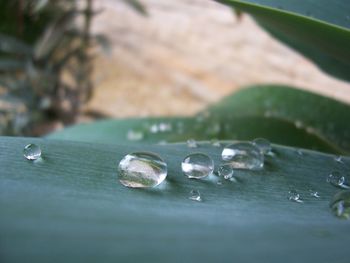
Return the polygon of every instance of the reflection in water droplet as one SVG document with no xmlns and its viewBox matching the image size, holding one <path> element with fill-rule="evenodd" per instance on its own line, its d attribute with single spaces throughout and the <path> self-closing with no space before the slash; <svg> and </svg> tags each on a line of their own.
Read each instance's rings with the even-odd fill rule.
<svg viewBox="0 0 350 263">
<path fill-rule="evenodd" d="M 227 146 L 223 149 L 222 154 L 222 159 L 226 162 L 231 165 L 232 168 L 236 169 L 240 169 L 259 170 L 263 168 L 264 162 L 264 156 L 261 152 L 259 148 L 254 145 L 250 143 L 244 142 L 234 143 Z"/>
<path fill-rule="evenodd" d="M 193 178 L 197 179 L 206 177 L 212 174 L 214 169 L 214 163 L 212 159 L 207 155 L 202 153 L 194 153 L 187 156 L 186 156 L 182 162 L 182 170 L 185 175 L 189 178 Z"/>
<path fill-rule="evenodd" d="M 301 203 L 303 202 L 300 197 L 300 194 L 295 190 L 290 190 L 289 193 L 289 200 L 296 202 Z"/>
<path fill-rule="evenodd" d="M 342 191 L 335 194 L 330 203 L 330 207 L 334 215 L 339 218 L 346 219 L 350 219 L 350 191 Z"/>
<path fill-rule="evenodd" d="M 34 144 L 29 144 L 24 147 L 23 154 L 26 159 L 29 160 L 33 161 L 38 159 L 40 158 L 42 153 L 40 147 L 38 145 Z"/>
<path fill-rule="evenodd" d="M 266 139 L 262 138 L 258 138 L 254 140 L 253 139 L 253 144 L 260 149 L 260 150 L 263 154 L 267 154 L 271 152 L 272 148 L 270 142 Z"/>
<path fill-rule="evenodd" d="M 143 139 L 144 135 L 142 131 L 136 131 L 131 129 L 127 133 L 127 139 L 130 141 L 138 141 Z"/>
<path fill-rule="evenodd" d="M 202 199 L 199 191 L 197 190 L 191 190 L 189 194 L 189 199 L 194 201 L 198 201 L 198 202 L 202 201 Z"/>
<path fill-rule="evenodd" d="M 330 173 L 327 178 L 327 182 L 328 182 L 332 185 L 337 187 L 346 189 L 350 188 L 346 180 L 345 176 L 344 176 L 338 171 L 334 171 Z"/>
<path fill-rule="evenodd" d="M 224 177 L 224 179 L 228 179 L 232 178 L 232 177 L 234 173 L 233 169 L 232 168 L 229 164 L 225 164 L 221 165 L 218 169 L 218 174 L 220 177 Z"/>
<path fill-rule="evenodd" d="M 126 155 L 120 162 L 118 168 L 118 174 L 119 180 L 124 186 L 136 188 L 141 188 L 154 187 L 158 185 L 166 179 L 167 173 L 167 164 L 157 155 L 153 153 L 147 152 L 137 152 Z"/>
<path fill-rule="evenodd" d="M 197 143 L 194 139 L 191 139 L 187 140 L 187 146 L 190 148 L 194 148 L 198 147 Z"/>
</svg>

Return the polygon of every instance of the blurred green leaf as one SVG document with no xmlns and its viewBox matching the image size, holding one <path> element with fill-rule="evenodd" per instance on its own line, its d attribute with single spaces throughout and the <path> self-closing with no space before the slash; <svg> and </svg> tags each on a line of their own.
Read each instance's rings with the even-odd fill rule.
<svg viewBox="0 0 350 263">
<path fill-rule="evenodd" d="M 37 41 L 35 45 L 34 52 L 34 56 L 36 59 L 40 59 L 46 56 L 51 53 L 58 44 L 59 44 L 65 33 L 72 25 L 73 20 L 77 14 L 75 10 L 64 13 L 64 14 L 50 24 L 46 29 L 42 35 Z"/>
<path fill-rule="evenodd" d="M 350 12 L 350 1 L 337 0 L 330 2 L 326 0 L 310 0 L 306 1 L 288 0 L 247 0 L 243 1 L 229 0 L 218 0 L 218 1 L 239 9 L 252 15 L 257 21 L 261 25 L 269 31 L 274 36 L 292 47 L 316 63 L 324 71 L 335 76 L 346 80 L 350 80 Z"/>
<path fill-rule="evenodd" d="M 154 143 L 165 141 L 170 142 L 180 142 L 191 138 L 202 140 L 218 139 L 223 140 L 250 140 L 260 137 L 264 137 L 275 143 L 318 150 L 333 153 L 350 153 L 350 125 L 348 118 L 350 111 L 350 106 L 315 94 L 283 86 L 266 85 L 264 86 L 254 86 L 237 92 L 192 118 L 160 118 L 113 120 L 107 120 L 89 124 L 80 124 L 55 133 L 48 136 L 50 138 L 93 142 L 114 143 L 124 143 L 128 138 L 128 133 L 142 133 L 142 138 L 133 142 Z M 160 131 L 159 125 L 165 125 L 172 126 L 170 130 Z"/>
<path fill-rule="evenodd" d="M 128 5 L 134 10 L 143 15 L 148 15 L 147 9 L 141 1 L 137 0 L 123 0 L 123 2 L 124 2 Z"/>
<path fill-rule="evenodd" d="M 338 190 L 325 181 L 327 176 L 334 169 L 347 174 L 350 166 L 350 159 L 344 157 L 342 163 L 334 161 L 334 156 L 308 151 L 299 156 L 293 148 L 274 146 L 275 157 L 267 156 L 263 171 L 236 171 L 237 183 L 223 180 L 221 185 L 216 184 L 219 179 L 213 175 L 204 180 L 187 179 L 180 171 L 180 164 L 183 158 L 193 150 L 181 144 L 163 146 L 145 145 L 106 145 L 27 138 L 1 137 L 0 142 L 0 167 L 7 167 L 0 174 L 0 229 L 1 257 L 4 262 L 63 262 L 68 260 L 76 262 L 135 262 L 180 262 L 184 260 L 191 262 L 259 262 L 263 259 L 269 262 L 291 262 L 346 263 L 348 259 L 349 221 L 342 221 L 333 216 L 329 208 L 329 201 Z M 125 154 L 139 150 L 156 152 L 168 163 L 168 178 L 159 187 L 147 190 L 131 189 L 122 186 L 117 179 L 117 165 Z M 22 155 L 23 147 L 29 143 L 35 143 L 42 148 L 43 159 L 35 162 L 26 161 Z M 210 155 L 218 166 L 222 148 L 202 143 L 196 150 Z M 304 202 L 298 203 L 288 200 L 290 190 L 297 190 Z M 197 202 L 188 199 L 191 189 L 199 190 L 203 201 Z M 318 191 L 320 198 L 310 196 L 310 190 Z"/>
<path fill-rule="evenodd" d="M 0 33 L 0 52 L 8 53 L 12 53 L 22 55 L 31 55 L 32 53 L 32 48 L 28 45 L 20 40 L 16 38 L 6 35 Z"/>
<path fill-rule="evenodd" d="M 6 73 L 13 71 L 24 70 L 26 67 L 26 61 L 18 59 L 0 59 L 0 72 L 8 72 Z"/>
</svg>

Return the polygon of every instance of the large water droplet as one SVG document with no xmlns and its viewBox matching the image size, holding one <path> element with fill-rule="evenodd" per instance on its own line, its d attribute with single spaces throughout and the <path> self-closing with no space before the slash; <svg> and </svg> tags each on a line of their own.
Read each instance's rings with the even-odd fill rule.
<svg viewBox="0 0 350 263">
<path fill-rule="evenodd" d="M 304 202 L 301 199 L 300 194 L 295 190 L 290 190 L 289 193 L 289 200 L 300 203 Z"/>
<path fill-rule="evenodd" d="M 28 160 L 32 160 L 32 161 L 36 160 L 40 158 L 42 153 L 40 147 L 38 145 L 34 144 L 29 144 L 25 146 L 23 152 L 24 157 Z"/>
<path fill-rule="evenodd" d="M 201 195 L 199 191 L 197 190 L 191 190 L 189 194 L 189 199 L 194 201 L 198 201 L 198 202 L 202 201 Z"/>
<path fill-rule="evenodd" d="M 153 153 L 147 152 L 137 152 L 126 155 L 120 162 L 118 168 L 118 174 L 119 180 L 123 185 L 128 187 L 139 188 L 154 187 L 158 185 L 166 179 L 167 173 L 167 164 L 157 155 Z"/>
<path fill-rule="evenodd" d="M 222 159 L 232 166 L 232 168 L 240 169 L 244 169 L 257 170 L 262 169 L 264 164 L 264 156 L 261 152 L 259 148 L 254 145 L 250 143 L 244 142 L 234 143 L 226 146 L 222 152 Z"/>
<path fill-rule="evenodd" d="M 140 131 L 132 130 L 132 129 L 127 132 L 127 139 L 130 141 L 138 141 L 143 139 L 144 135 L 142 131 Z"/>
<path fill-rule="evenodd" d="M 270 142 L 266 139 L 262 138 L 258 138 L 254 140 L 253 143 L 256 147 L 258 147 L 263 154 L 267 154 L 271 152 L 272 148 Z"/>
<path fill-rule="evenodd" d="M 330 207 L 334 215 L 340 218 L 345 219 L 350 219 L 350 191 L 342 191 L 335 194 L 330 203 Z"/>
<path fill-rule="evenodd" d="M 334 171 L 330 173 L 327 178 L 327 182 L 328 182 L 332 185 L 340 188 L 344 188 L 346 189 L 350 188 L 346 180 L 345 176 L 344 176 L 338 171 Z"/>
<path fill-rule="evenodd" d="M 187 140 L 187 146 L 190 148 L 194 148 L 198 147 L 197 143 L 194 139 L 191 139 Z"/>
<path fill-rule="evenodd" d="M 233 177 L 234 172 L 232 168 L 229 164 L 225 164 L 221 165 L 218 169 L 218 175 L 222 177 L 224 177 L 224 179 L 229 179 Z"/>
<path fill-rule="evenodd" d="M 197 178 L 195 179 L 203 178 L 210 175 L 213 172 L 214 168 L 214 163 L 212 159 L 207 155 L 202 153 L 194 153 L 185 157 L 183 161 L 182 162 L 182 170 L 187 177 L 190 178 Z"/>
</svg>

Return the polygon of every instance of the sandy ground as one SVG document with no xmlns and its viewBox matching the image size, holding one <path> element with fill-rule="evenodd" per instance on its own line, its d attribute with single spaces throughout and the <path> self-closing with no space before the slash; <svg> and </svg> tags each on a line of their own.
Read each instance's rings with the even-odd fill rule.
<svg viewBox="0 0 350 263">
<path fill-rule="evenodd" d="M 350 89 L 349 84 L 332 78 L 324 74 L 309 61 L 273 39 L 256 25 L 251 18 L 245 15 L 239 20 L 228 7 L 209 0 L 141 0 L 147 8 L 149 16 L 142 16 L 121 1 L 113 0 L 100 0 L 95 2 L 97 8 L 102 8 L 103 12 L 96 17 L 93 28 L 93 33 L 106 35 L 110 39 L 111 47 L 107 53 L 100 52 L 96 59 L 94 77 L 96 88 L 94 97 L 88 106 L 88 110 L 93 110 L 115 117 L 169 115 L 190 115 L 244 86 L 259 83 L 280 83 L 293 85 L 350 103 Z"/>
</svg>

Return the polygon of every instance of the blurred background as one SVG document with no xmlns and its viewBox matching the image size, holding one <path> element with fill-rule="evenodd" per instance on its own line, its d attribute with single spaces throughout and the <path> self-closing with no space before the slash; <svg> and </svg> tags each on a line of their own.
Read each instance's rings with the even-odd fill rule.
<svg viewBox="0 0 350 263">
<path fill-rule="evenodd" d="M 257 26 L 250 17 L 210 0 L 72 0 L 0 0 L 0 135 L 22 135 L 39 136 L 75 123 L 91 121 L 103 118 L 119 118 L 139 116 L 186 116 L 194 114 L 208 105 L 247 85 L 262 83 L 281 83 L 299 87 L 349 103 L 350 99 L 349 84 L 326 75 L 308 60 L 275 40 Z"/>
</svg>

